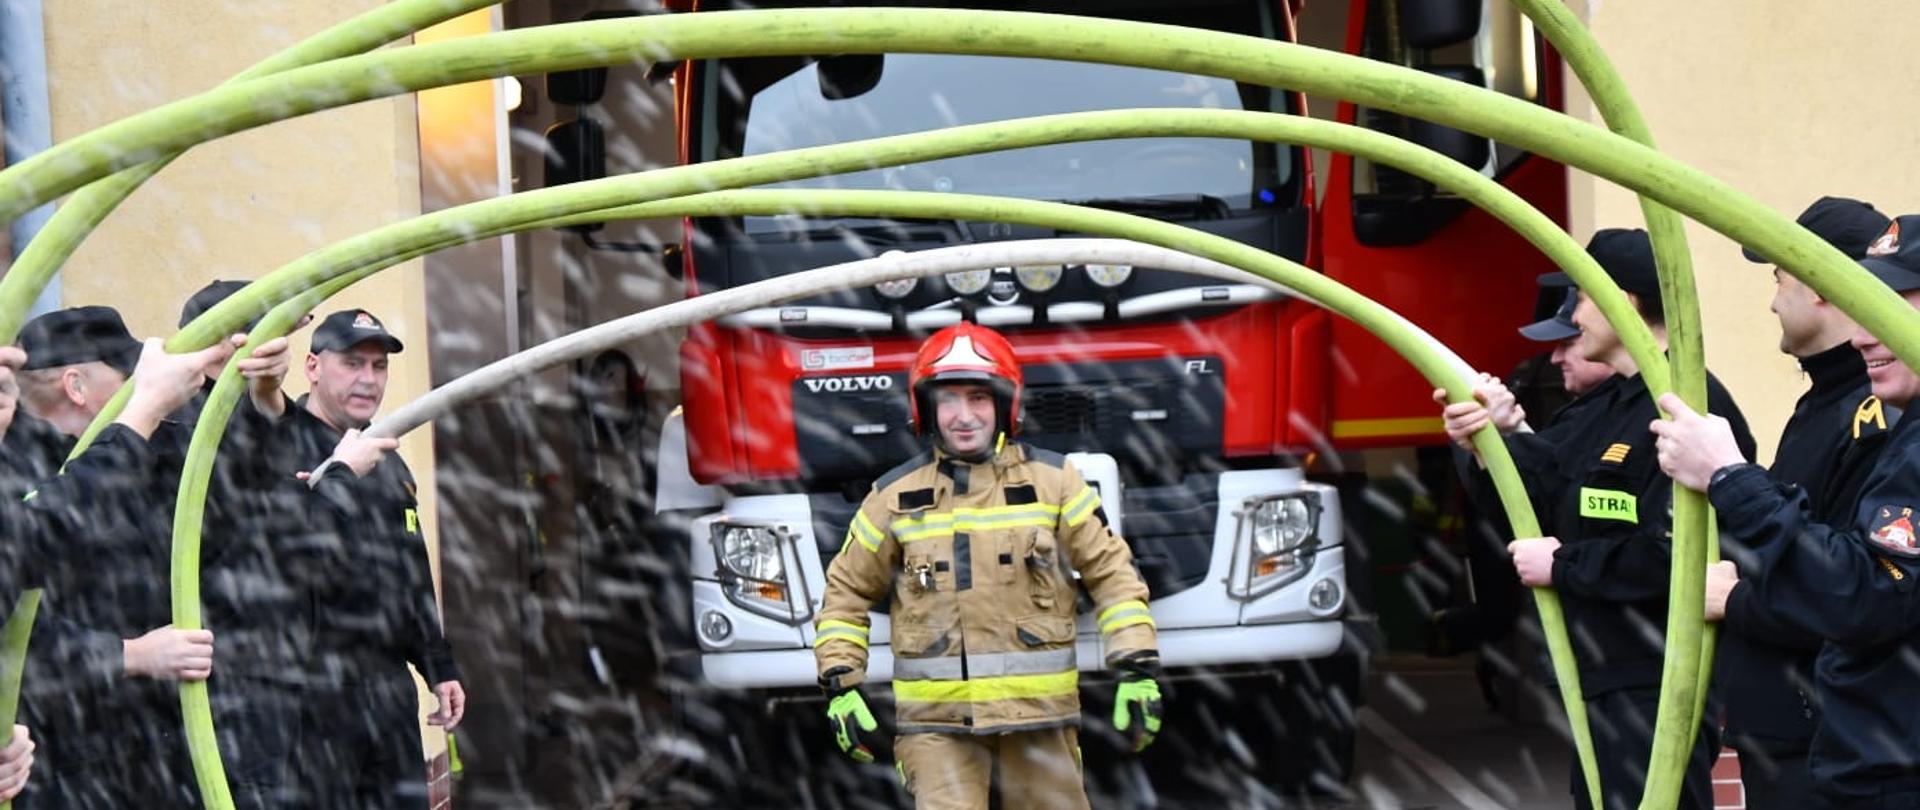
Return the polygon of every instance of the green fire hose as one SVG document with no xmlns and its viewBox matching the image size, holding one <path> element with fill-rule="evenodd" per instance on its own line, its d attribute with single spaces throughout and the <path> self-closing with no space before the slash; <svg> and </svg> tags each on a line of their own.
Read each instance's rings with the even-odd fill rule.
<svg viewBox="0 0 1920 810">
<path fill-rule="evenodd" d="M 1704 582 L 1707 562 L 1718 557 L 1710 507 L 1704 494 L 1673 483 L 1671 570 L 1662 685 L 1641 808 L 1665 808 L 1677 805 L 1710 685 L 1716 627 L 1704 623 Z M 1692 409 L 1706 413 L 1707 383 L 1698 296 L 1682 217 L 1644 194 L 1639 199 L 1654 249 L 1668 334 L 1673 388 Z M 1615 132 L 1651 148 L 1654 144 L 1650 129 L 1623 80 L 1591 34 L 1560 0 L 1516 0 L 1516 5 L 1557 50 L 1586 89 L 1603 121 Z"/>
</svg>

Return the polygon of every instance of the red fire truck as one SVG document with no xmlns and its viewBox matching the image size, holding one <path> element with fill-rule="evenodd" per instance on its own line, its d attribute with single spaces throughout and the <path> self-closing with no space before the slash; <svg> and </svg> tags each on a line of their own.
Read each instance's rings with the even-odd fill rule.
<svg viewBox="0 0 1920 810">
<path fill-rule="evenodd" d="M 1436 444 L 1442 438 L 1427 382 L 1363 330 L 1295 299 L 1218 302 L 1204 292 L 1221 282 L 1149 268 L 1104 265 L 982 268 L 781 304 L 775 317 L 726 319 L 692 328 L 680 350 L 682 406 L 662 433 L 657 509 L 673 514 L 688 556 L 690 677 L 757 706 L 811 694 L 813 619 L 824 589 L 824 571 L 873 479 L 918 451 L 908 423 L 907 362 L 926 332 L 966 317 L 1007 333 L 1025 366 L 1024 440 L 1064 453 L 1101 489 L 1111 521 L 1131 545 L 1151 591 L 1175 718 L 1196 730 L 1152 755 L 1234 764 L 1253 778 L 1290 785 L 1347 775 L 1366 651 L 1352 627 L 1371 618 L 1349 589 L 1350 537 L 1336 488 L 1316 481 L 1314 461 L 1364 449 Z M 1069 144 L 963 157 L 790 183 L 791 187 L 947 191 L 1069 201 L 1165 219 L 1253 245 L 1313 267 L 1406 315 L 1482 369 L 1503 370 L 1534 351 L 1514 333 L 1541 305 L 1532 279 L 1548 262 L 1493 219 L 1420 180 L 1385 166 L 1278 144 L 1195 137 Z M 1297 92 L 1164 71 L 1033 59 L 896 54 L 725 59 L 672 65 L 681 161 L 690 163 L 1031 115 L 1130 107 L 1222 108 L 1326 115 Z M 1083 14 L 1198 27 L 1337 48 L 1559 106 L 1558 62 L 1512 10 L 1474 0 L 1351 0 L 1304 14 L 1304 0 L 988 0 L 963 6 Z M 692 295 L 896 250 L 911 251 L 969 242 L 1083 236 L 1003 223 L 791 216 L 691 219 L 670 262 Z M 1478 168 L 1564 221 L 1565 168 L 1468 134 L 1343 103 L 1329 107 L 1339 120 L 1410 138 Z M 1124 318 L 1116 302 L 1188 290 L 1191 306 Z M 872 680 L 887 680 L 886 616 L 874 617 Z M 1032 314 L 1079 302 L 1105 302 L 1102 316 L 1061 320 Z M 1083 620 L 1081 665 L 1098 668 L 1097 636 Z M 669 3 L 680 14 L 747 4 Z M 560 142 L 592 145 L 599 133 L 566 130 Z"/>
</svg>

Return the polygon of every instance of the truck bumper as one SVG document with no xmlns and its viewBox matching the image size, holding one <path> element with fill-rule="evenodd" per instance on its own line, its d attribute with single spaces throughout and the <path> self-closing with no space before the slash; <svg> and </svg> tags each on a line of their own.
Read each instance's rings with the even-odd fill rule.
<svg viewBox="0 0 1920 810">
<path fill-rule="evenodd" d="M 1157 641 L 1164 661 L 1184 667 L 1241 664 L 1251 661 L 1318 659 L 1334 654 L 1340 647 L 1344 631 L 1343 620 L 1336 618 L 1320 621 L 1248 626 L 1196 627 L 1160 630 Z M 794 674 L 815 672 L 814 654 L 809 649 L 784 649 L 703 654 L 702 669 L 708 684 L 720 689 L 779 689 L 807 685 L 794 683 Z M 891 681 L 892 656 L 887 645 L 875 645 L 870 652 L 867 679 L 871 682 Z M 1097 638 L 1082 635 L 1078 641 L 1078 665 L 1083 672 L 1104 669 Z"/>
</svg>

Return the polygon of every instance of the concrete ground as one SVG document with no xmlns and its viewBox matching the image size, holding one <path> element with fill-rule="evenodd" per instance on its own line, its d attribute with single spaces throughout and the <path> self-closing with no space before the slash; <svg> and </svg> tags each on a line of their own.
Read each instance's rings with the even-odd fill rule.
<svg viewBox="0 0 1920 810">
<path fill-rule="evenodd" d="M 1439 660 L 1412 657 L 1377 659 L 1368 684 L 1367 705 L 1358 712 L 1355 771 L 1343 794 L 1288 798 L 1248 797 L 1229 806 L 1303 808 L 1322 810 L 1493 810 L 1497 808 L 1570 808 L 1568 789 L 1570 747 L 1545 722 L 1520 722 L 1487 707 L 1469 658 Z M 1160 803 L 1160 807 L 1220 809 L 1220 799 L 1174 796 Z"/>
</svg>

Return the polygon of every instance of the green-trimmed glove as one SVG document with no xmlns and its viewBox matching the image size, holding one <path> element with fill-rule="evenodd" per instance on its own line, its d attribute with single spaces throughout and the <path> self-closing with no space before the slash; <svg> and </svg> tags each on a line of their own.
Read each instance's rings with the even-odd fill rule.
<svg viewBox="0 0 1920 810">
<path fill-rule="evenodd" d="M 1130 736 L 1133 751 L 1138 753 L 1151 744 L 1162 726 L 1162 700 L 1157 682 L 1153 676 L 1158 667 L 1122 665 L 1114 708 L 1113 721 L 1116 730 Z"/>
<path fill-rule="evenodd" d="M 876 732 L 878 725 L 862 694 L 857 688 L 850 687 L 834 692 L 829 702 L 827 715 L 834 728 L 836 742 L 842 752 L 854 761 L 862 764 L 874 762 L 873 752 L 862 739 L 862 732 Z M 1155 729 L 1159 725 L 1156 718 Z"/>
</svg>

